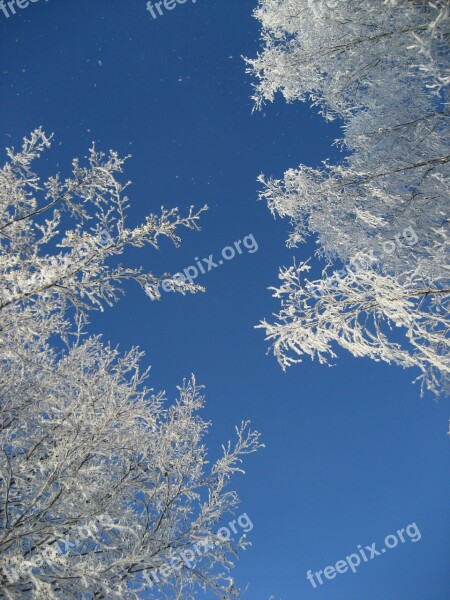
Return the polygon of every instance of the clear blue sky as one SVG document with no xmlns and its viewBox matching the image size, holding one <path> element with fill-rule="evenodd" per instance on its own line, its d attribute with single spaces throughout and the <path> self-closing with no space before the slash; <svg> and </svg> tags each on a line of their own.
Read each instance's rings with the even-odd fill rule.
<svg viewBox="0 0 450 600">
<path fill-rule="evenodd" d="M 419 397 L 419 388 L 411 384 L 414 373 L 353 358 L 344 353 L 332 370 L 307 361 L 283 374 L 254 324 L 278 309 L 266 288 L 276 282 L 278 266 L 290 264 L 294 253 L 284 247 L 289 223 L 273 220 L 264 204 L 256 202 L 259 172 L 280 177 L 285 169 L 303 163 L 314 165 L 335 154 L 330 144 L 338 132 L 304 105 L 286 105 L 281 99 L 252 116 L 251 87 L 241 56 L 254 56 L 258 47 L 258 23 L 250 16 L 257 0 L 191 0 L 153 21 L 142 0 L 40 0 L 7 19 L 0 11 L 1 147 L 20 143 L 21 137 L 40 124 L 57 139 L 43 170 L 56 163 L 65 174 L 73 156 L 84 156 L 92 140 L 101 148 L 132 154 L 125 175 L 134 182 L 128 193 L 131 199 L 130 224 L 162 206 L 210 205 L 199 232 L 185 232 L 183 246 L 177 251 L 166 242 L 158 254 L 148 249 L 128 253 L 127 260 L 158 272 L 180 270 L 252 233 L 260 248 L 253 255 L 246 252 L 198 279 L 208 288 L 205 294 L 186 298 L 165 293 L 163 303 L 151 302 L 134 286 L 117 306 L 93 318 L 91 329 L 125 348 L 139 344 L 152 367 L 153 385 L 173 395 L 177 383 L 192 372 L 208 387 L 205 417 L 214 423 L 207 443 L 216 457 L 220 442 L 229 438 L 235 424 L 248 417 L 263 433 L 267 448 L 247 461 L 247 475 L 234 481 L 254 528 L 250 535 L 254 547 L 242 555 L 234 574 L 250 600 L 324 600 L 445 600 L 450 597 L 449 555 L 447 402 Z M 375 541 L 381 547 L 385 536 L 415 521 L 422 535 L 420 542 L 402 544 L 383 555 L 314 589 L 306 578 L 306 570 L 316 571 Z M 312 244 L 295 252 L 302 260 L 312 253 Z"/>
</svg>

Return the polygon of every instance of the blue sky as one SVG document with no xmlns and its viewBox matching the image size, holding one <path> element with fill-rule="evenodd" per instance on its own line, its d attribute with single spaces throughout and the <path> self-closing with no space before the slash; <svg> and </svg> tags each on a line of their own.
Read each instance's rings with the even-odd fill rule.
<svg viewBox="0 0 450 600">
<path fill-rule="evenodd" d="M 150 302 L 138 288 L 130 287 L 125 298 L 113 308 L 92 318 L 91 329 L 125 349 L 135 344 L 145 350 L 154 386 L 174 396 L 176 384 L 193 372 L 206 387 L 207 401 L 204 417 L 214 422 L 208 442 L 212 457 L 218 455 L 220 443 L 233 435 L 233 426 L 248 417 L 263 434 L 267 448 L 247 461 L 247 474 L 233 482 L 242 497 L 241 512 L 247 512 L 255 526 L 249 537 L 254 546 L 242 555 L 234 574 L 249 600 L 323 600 L 443 600 L 449 597 L 448 443 L 446 402 L 419 397 L 419 387 L 410 384 L 415 374 L 342 354 L 334 369 L 307 361 L 283 374 L 254 324 L 279 308 L 266 289 L 276 283 L 278 266 L 291 264 L 293 252 L 285 247 L 289 223 L 273 219 L 264 204 L 257 201 L 259 172 L 280 177 L 285 169 L 303 163 L 314 166 L 327 157 L 337 158 L 331 144 L 338 132 L 303 104 L 286 105 L 282 99 L 252 115 L 251 82 L 241 56 L 254 56 L 258 48 L 258 23 L 250 16 L 257 0 L 190 0 L 154 20 L 145 8 L 145 0 L 48 0 L 39 0 L 7 18 L 0 11 L 0 146 L 15 145 L 38 124 L 57 139 L 41 170 L 52 172 L 54 164 L 65 174 L 74 156 L 84 156 L 93 139 L 100 148 L 133 155 L 127 164 L 126 177 L 132 179 L 130 225 L 165 206 L 210 205 L 203 217 L 201 232 L 184 232 L 180 250 L 164 242 L 159 253 L 146 249 L 127 253 L 128 264 L 141 264 L 155 272 L 178 271 L 195 263 L 195 257 L 218 256 L 223 248 L 251 234 L 258 243 L 258 252 L 245 252 L 201 277 L 207 293 L 188 297 L 165 293 L 162 302 Z M 346 572 L 314 589 L 306 578 L 307 570 L 321 570 L 374 541 L 382 547 L 385 536 L 415 521 L 423 537 L 416 544 L 409 541 L 360 566 L 355 574 Z M 303 260 L 315 250 L 312 242 L 294 253 Z"/>
</svg>

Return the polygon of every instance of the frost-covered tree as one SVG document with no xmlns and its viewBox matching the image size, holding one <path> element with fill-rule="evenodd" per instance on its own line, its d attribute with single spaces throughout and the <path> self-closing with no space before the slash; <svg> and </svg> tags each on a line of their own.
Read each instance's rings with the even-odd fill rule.
<svg viewBox="0 0 450 600">
<path fill-rule="evenodd" d="M 148 370 L 142 370 L 142 353 L 135 349 L 123 354 L 85 333 L 87 312 L 117 299 L 123 280 L 133 280 L 152 294 L 159 277 L 109 262 L 128 245 L 157 247 L 161 235 L 178 242 L 178 226 L 197 227 L 198 211 L 181 218 L 177 210 L 163 211 L 160 217 L 150 216 L 142 226 L 129 230 L 125 224 L 126 199 L 122 195 L 124 187 L 116 178 L 124 162 L 113 152 L 108 157 L 92 149 L 86 168 L 74 161 L 72 177 L 62 181 L 56 176 L 44 182 L 31 170 L 31 163 L 51 143 L 41 130 L 36 130 L 18 153 L 8 150 L 9 160 L 0 171 L 0 597 L 10 599 L 36 599 L 191 598 L 199 588 L 209 589 L 224 599 L 238 594 L 229 572 L 236 552 L 247 545 L 244 535 L 232 540 L 218 534 L 222 518 L 236 509 L 238 496 L 227 487 L 231 476 L 241 469 L 242 458 L 260 447 L 259 435 L 244 422 L 237 430 L 237 443 L 224 446 L 222 458 L 209 465 L 204 440 L 209 425 L 197 415 L 204 402 L 201 389 L 193 378 L 180 385 L 177 400 L 171 403 L 148 387 Z M 173 285 L 182 292 L 198 289 L 176 277 Z"/>
<path fill-rule="evenodd" d="M 167 237 L 177 245 L 180 241 L 176 230 L 181 227 L 196 228 L 200 214 L 206 207 L 195 213 L 192 207 L 188 216 L 181 217 L 177 209 L 167 210 L 163 208 L 160 216 L 150 215 L 141 226 L 131 229 L 126 226 L 125 217 L 128 199 L 123 193 L 127 186 L 116 179 L 116 174 L 122 172 L 124 160 L 113 151 L 107 156 L 91 147 L 87 166 L 80 166 L 78 159 L 73 161 L 73 175 L 62 182 L 59 176 L 51 177 L 43 182 L 31 169 L 31 164 L 51 142 L 39 128 L 24 143 L 20 152 L 8 151 L 9 160 L 0 172 L 0 224 L 2 260 L 0 274 L 2 282 L 0 308 L 6 308 L 19 300 L 26 300 L 39 294 L 58 302 L 61 307 L 69 304 L 82 312 L 90 308 L 99 308 L 116 300 L 120 292 L 120 285 L 126 280 L 134 280 L 152 297 L 159 298 L 158 285 L 163 278 L 118 264 L 112 268 L 106 260 L 122 254 L 125 246 L 143 247 L 148 244 L 157 249 L 160 237 Z M 173 278 L 165 274 L 163 276 L 174 289 L 183 293 L 201 289 L 178 277 Z M 53 247 L 61 250 L 49 252 L 45 250 Z"/>
<path fill-rule="evenodd" d="M 281 271 L 282 287 L 274 292 L 284 305 L 275 324 L 262 323 L 284 368 L 305 353 L 327 363 L 334 355 L 335 342 L 356 355 L 419 368 L 423 386 L 437 393 L 448 388 L 450 369 L 448 302 L 450 295 L 449 268 L 450 148 L 448 96 L 449 70 L 450 6 L 447 0 L 261 0 L 255 15 L 262 24 L 263 51 L 249 63 L 249 70 L 256 78 L 255 105 L 272 100 L 279 90 L 287 101 L 309 101 L 328 120 L 339 118 L 344 136 L 338 142 L 344 154 L 340 164 L 324 163 L 319 169 L 304 165 L 287 171 L 282 180 L 261 178 L 264 188 L 260 196 L 267 201 L 273 214 L 289 218 L 293 228 L 287 243 L 295 247 L 312 235 L 318 245 L 317 256 L 327 262 L 321 277 L 309 281 L 306 275 L 312 265 L 304 262 Z"/>
</svg>

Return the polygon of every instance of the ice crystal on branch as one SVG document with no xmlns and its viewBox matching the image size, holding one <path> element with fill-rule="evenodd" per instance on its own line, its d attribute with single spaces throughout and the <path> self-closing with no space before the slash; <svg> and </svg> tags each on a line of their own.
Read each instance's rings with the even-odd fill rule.
<svg viewBox="0 0 450 600">
<path fill-rule="evenodd" d="M 372 255 L 368 269 L 355 269 L 352 275 L 336 278 L 331 268 L 325 269 L 323 281 L 301 283 L 296 268 L 281 271 L 282 287 L 275 293 L 284 303 L 277 324 L 263 323 L 281 364 L 285 367 L 305 353 L 322 361 L 334 356 L 336 343 L 357 355 L 420 369 L 423 386 L 438 394 L 448 389 L 450 361 L 448 309 L 450 284 L 449 271 L 450 144 L 448 107 L 450 16 L 450 4 L 445 0 L 415 2 L 408 0 L 261 0 L 255 14 L 262 26 L 263 51 L 254 59 L 248 60 L 249 70 L 256 78 L 255 104 L 273 100 L 278 91 L 289 101 L 308 101 L 328 119 L 340 118 L 344 137 L 338 141 L 345 154 L 339 164 L 324 163 L 320 168 L 304 165 L 287 171 L 282 180 L 260 177 L 263 187 L 261 195 L 274 214 L 291 219 L 292 230 L 287 243 L 294 247 L 311 236 L 318 242 L 318 256 L 337 269 L 349 269 L 359 255 Z"/>
<path fill-rule="evenodd" d="M 115 302 L 125 280 L 132 280 L 144 288 L 161 280 L 155 275 L 120 265 L 109 266 L 107 260 L 121 254 L 127 246 L 157 246 L 162 235 L 179 245 L 179 227 L 198 228 L 199 210 L 182 217 L 176 209 L 162 209 L 160 216 L 150 215 L 141 226 L 129 230 L 125 222 L 126 198 L 116 175 L 122 172 L 123 161 L 113 152 L 106 156 L 92 148 L 86 168 L 73 161 L 73 176 L 62 181 L 57 175 L 44 182 L 31 170 L 31 164 L 51 143 L 40 128 L 25 140 L 21 152 L 8 151 L 9 160 L 0 171 L 0 489 L 0 595 L 8 599 L 89 599 L 192 598 L 200 588 L 213 590 L 220 598 L 232 598 L 238 593 L 230 574 L 236 552 L 248 543 L 242 536 L 230 541 L 216 534 L 223 516 L 236 510 L 238 495 L 227 487 L 232 476 L 241 469 L 242 458 L 260 448 L 259 434 L 244 423 L 237 429 L 237 441 L 224 448 L 223 458 L 209 466 L 204 442 L 209 425 L 197 415 L 205 400 L 194 376 L 179 387 L 177 400 L 171 403 L 148 387 L 148 370 L 142 370 L 142 353 L 136 348 L 124 354 L 102 343 L 100 337 L 87 337 L 84 327 L 89 311 Z M 156 586 L 147 573 L 171 565 L 174 554 L 201 542 L 206 548 L 196 564 L 182 564 Z M 177 281 L 179 292 L 198 291 L 197 286 Z"/>
</svg>

